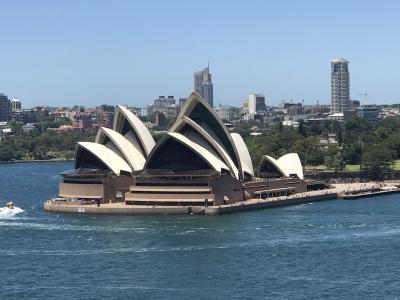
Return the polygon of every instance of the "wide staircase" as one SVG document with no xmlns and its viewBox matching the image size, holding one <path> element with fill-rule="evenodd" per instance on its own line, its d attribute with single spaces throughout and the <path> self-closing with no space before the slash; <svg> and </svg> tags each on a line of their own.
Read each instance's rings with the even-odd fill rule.
<svg viewBox="0 0 400 300">
<path fill-rule="evenodd" d="M 212 188 L 208 186 L 153 186 L 149 185 L 147 186 L 142 185 L 138 186 L 130 186 L 130 190 L 125 195 L 125 201 L 127 205 L 165 206 L 212 206 L 216 195 L 212 194 Z"/>
</svg>

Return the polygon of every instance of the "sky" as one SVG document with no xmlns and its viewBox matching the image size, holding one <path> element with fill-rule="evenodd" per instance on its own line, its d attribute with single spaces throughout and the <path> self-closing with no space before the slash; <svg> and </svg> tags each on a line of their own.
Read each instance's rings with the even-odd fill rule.
<svg viewBox="0 0 400 300">
<path fill-rule="evenodd" d="M 303 101 L 307 104 L 330 103 L 330 59 L 343 57 L 350 61 L 351 99 L 366 100 L 359 94 L 368 91 L 367 102 L 372 103 L 400 103 L 400 59 L 400 1 L 313 1 L 309 0 L 243 1 L 188 1 L 152 1 L 110 1 L 38 0 L 32 1 L 0 0 L 0 91 L 11 98 L 18 97 L 26 108 L 38 105 L 63 106 L 78 104 L 88 106 L 103 104 L 122 104 L 143 107 L 160 95 L 173 95 L 177 98 L 188 96 L 193 89 L 193 73 L 210 64 L 214 87 L 214 104 L 240 106 L 250 93 L 265 93 L 268 104 L 277 104 L 284 100 Z"/>
</svg>

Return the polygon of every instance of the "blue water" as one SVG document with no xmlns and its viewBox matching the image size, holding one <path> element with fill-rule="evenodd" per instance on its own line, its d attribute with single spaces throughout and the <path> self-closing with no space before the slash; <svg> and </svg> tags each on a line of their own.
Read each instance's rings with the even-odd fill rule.
<svg viewBox="0 0 400 300">
<path fill-rule="evenodd" d="M 43 212 L 43 201 L 56 194 L 60 172 L 73 166 L 69 163 L 0 164 L 0 206 L 10 199 L 26 211 L 10 219 L 0 219 L 0 299 L 210 299 L 291 299 L 391 299 L 400 298 L 400 196 L 396 195 L 352 201 L 334 201 L 220 216 L 106 216 L 55 214 Z"/>
</svg>

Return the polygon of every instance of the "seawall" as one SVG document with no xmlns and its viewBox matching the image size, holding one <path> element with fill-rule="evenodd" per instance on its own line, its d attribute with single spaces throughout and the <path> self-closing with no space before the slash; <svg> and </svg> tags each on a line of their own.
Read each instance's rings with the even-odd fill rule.
<svg viewBox="0 0 400 300">
<path fill-rule="evenodd" d="M 217 215 L 259 209 L 268 209 L 315 202 L 338 199 L 356 199 L 378 195 L 384 195 L 400 192 L 400 188 L 396 188 L 400 183 L 396 181 L 389 181 L 384 184 L 378 184 L 373 182 L 367 183 L 341 184 L 336 184 L 330 189 L 311 191 L 295 194 L 288 196 L 274 197 L 263 199 L 259 198 L 255 198 L 232 204 L 216 206 L 171 206 L 149 205 L 127 205 L 124 203 L 108 203 L 98 206 L 95 204 L 80 204 L 79 202 L 67 201 L 55 201 L 49 200 L 44 203 L 44 209 L 49 212 L 64 213 L 112 214 L 130 215 L 149 214 L 196 214 Z"/>
<path fill-rule="evenodd" d="M 337 199 L 337 193 L 327 193 L 327 194 L 308 196 L 298 197 L 286 199 L 253 199 L 245 201 L 231 205 L 225 205 L 214 207 L 209 207 L 205 208 L 205 214 L 212 215 L 217 215 L 250 210 L 275 208 L 302 204 L 322 201 L 331 200 Z"/>
<path fill-rule="evenodd" d="M 46 211 L 58 213 L 75 213 L 98 214 L 114 214 L 127 215 L 150 214 L 195 214 L 218 215 L 250 210 L 274 208 L 320 201 L 337 199 L 337 193 L 326 193 L 321 195 L 306 196 L 302 196 L 290 198 L 286 198 L 252 199 L 237 203 L 225 205 L 204 207 L 202 206 L 156 206 L 134 205 L 128 205 L 121 203 L 102 204 L 98 206 L 94 204 L 86 205 L 75 203 L 62 204 L 49 200 L 45 202 L 44 207 Z"/>
</svg>

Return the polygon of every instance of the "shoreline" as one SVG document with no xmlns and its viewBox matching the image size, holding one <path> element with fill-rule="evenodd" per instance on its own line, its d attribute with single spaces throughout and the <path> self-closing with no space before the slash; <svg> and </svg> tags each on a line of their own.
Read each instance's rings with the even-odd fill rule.
<svg viewBox="0 0 400 300">
<path fill-rule="evenodd" d="M 73 159 L 53 159 L 49 160 L 24 160 L 6 161 L 0 161 L 0 164 L 6 164 L 23 163 L 32 163 L 49 162 L 72 162 L 75 160 Z"/>
</svg>

